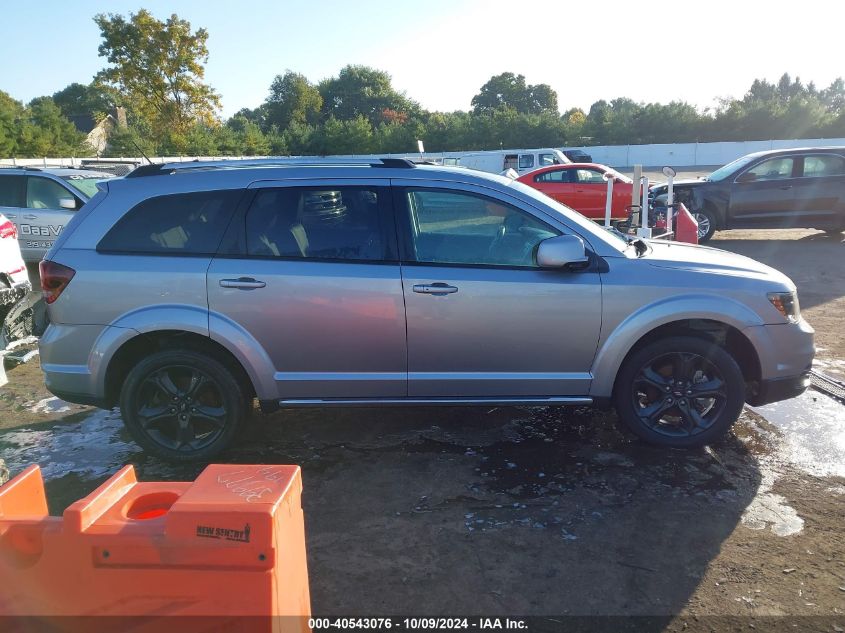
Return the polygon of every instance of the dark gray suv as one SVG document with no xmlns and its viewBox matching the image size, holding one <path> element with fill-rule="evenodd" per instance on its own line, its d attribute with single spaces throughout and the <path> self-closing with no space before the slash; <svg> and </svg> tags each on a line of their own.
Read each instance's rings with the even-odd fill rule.
<svg viewBox="0 0 845 633">
<path fill-rule="evenodd" d="M 400 159 L 372 162 L 240 161 L 149 166 L 109 183 L 72 220 L 40 266 L 50 324 L 39 345 L 48 388 L 66 400 L 109 407 L 119 404 L 127 427 L 146 450 L 170 459 L 209 458 L 231 442 L 255 397 L 266 412 L 282 407 L 504 403 L 569 404 L 613 403 L 628 428 L 646 440 L 667 446 L 694 447 L 721 437 L 737 418 L 744 402 L 763 403 L 794 396 L 805 389 L 814 352 L 812 328 L 800 317 L 795 285 L 781 273 L 750 259 L 711 248 L 635 240 L 603 229 L 537 191 L 512 180 L 465 169 L 415 165 Z"/>
</svg>

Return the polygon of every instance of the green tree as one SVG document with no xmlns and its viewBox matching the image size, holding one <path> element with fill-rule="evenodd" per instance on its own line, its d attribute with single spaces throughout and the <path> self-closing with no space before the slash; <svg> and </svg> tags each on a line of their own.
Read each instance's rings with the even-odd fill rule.
<svg viewBox="0 0 845 633">
<path fill-rule="evenodd" d="M 311 84 L 305 76 L 288 70 L 284 75 L 276 75 L 270 87 L 270 93 L 262 108 L 265 114 L 265 129 L 275 124 L 279 129 L 284 129 L 293 123 L 314 125 L 318 122 L 323 104 L 323 99 L 317 87 Z"/>
<path fill-rule="evenodd" d="M 24 108 L 22 104 L 3 91 L 0 91 L 0 157 L 8 157 L 15 156 L 17 150 L 21 124 L 21 120 L 24 113 Z"/>
<path fill-rule="evenodd" d="M 208 57 L 207 41 L 208 33 L 203 27 L 192 32 L 190 23 L 174 14 L 164 21 L 157 20 L 148 10 L 142 9 L 128 18 L 114 14 L 98 14 L 94 19 L 100 30 L 103 41 L 99 47 L 99 55 L 107 58 L 110 66 L 98 73 L 97 80 L 100 85 L 115 89 L 134 116 L 147 122 L 154 139 L 158 142 L 173 134 L 183 135 L 196 123 L 213 125 L 221 100 L 211 87 L 204 83 L 204 66 Z"/>
<path fill-rule="evenodd" d="M 371 125 L 376 125 L 383 120 L 383 114 L 386 109 L 404 113 L 416 112 L 420 107 L 392 87 L 391 78 L 388 73 L 362 65 L 348 65 L 339 72 L 338 76 L 320 82 L 318 88 L 323 100 L 323 112 L 326 117 L 333 117 L 340 121 L 351 121 L 363 115 Z"/>
<path fill-rule="evenodd" d="M 85 114 L 94 116 L 98 119 L 109 112 L 113 107 L 115 95 L 103 88 L 92 84 L 71 83 L 63 89 L 53 94 L 52 99 L 65 116 Z"/>
<path fill-rule="evenodd" d="M 20 123 L 17 150 L 22 156 L 86 156 L 92 154 L 93 150 L 85 141 L 85 135 L 77 131 L 75 127 L 62 113 L 50 97 L 42 97 L 33 100 L 24 112 Z"/>
<path fill-rule="evenodd" d="M 485 114 L 504 108 L 510 108 L 521 114 L 537 114 L 545 112 L 558 114 L 558 104 L 556 92 L 547 84 L 527 85 L 524 75 L 516 75 L 510 72 L 506 72 L 494 76 L 483 85 L 478 93 L 473 98 L 471 102 L 474 114 Z"/>
</svg>

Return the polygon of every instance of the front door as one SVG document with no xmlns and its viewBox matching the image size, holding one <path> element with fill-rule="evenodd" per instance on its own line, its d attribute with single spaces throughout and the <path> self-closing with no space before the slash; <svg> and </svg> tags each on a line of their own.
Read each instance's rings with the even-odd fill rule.
<svg viewBox="0 0 845 633">
<path fill-rule="evenodd" d="M 292 186 L 263 182 L 234 221 L 235 253 L 221 254 L 212 261 L 207 277 L 210 312 L 235 322 L 271 359 L 279 400 L 320 399 L 402 398 L 407 394 L 407 368 L 405 322 L 401 275 L 396 250 L 390 196 L 386 181 L 343 181 L 342 186 L 335 182 L 311 181 Z"/>
<path fill-rule="evenodd" d="M 590 371 L 601 327 L 601 281 L 594 268 L 580 271 L 540 269 L 535 263 L 538 243 L 561 232 L 516 205 L 477 193 L 439 188 L 407 188 L 396 189 L 396 204 L 402 243 L 402 270 L 407 320 L 409 387 L 410 397 L 485 397 L 492 398 L 583 395 L 589 392 Z"/>
<path fill-rule="evenodd" d="M 795 159 L 789 155 L 769 159 L 751 167 L 737 177 L 731 186 L 730 197 L 730 225 L 738 227 L 745 226 L 752 227 L 762 225 L 774 227 L 779 225 L 788 226 L 795 207 L 794 171 L 797 167 Z"/>
</svg>

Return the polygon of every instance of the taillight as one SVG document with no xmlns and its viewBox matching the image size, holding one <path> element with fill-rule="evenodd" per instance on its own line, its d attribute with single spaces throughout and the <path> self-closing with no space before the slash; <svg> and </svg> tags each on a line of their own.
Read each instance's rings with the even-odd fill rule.
<svg viewBox="0 0 845 633">
<path fill-rule="evenodd" d="M 0 239 L 5 238 L 10 238 L 17 239 L 18 236 L 16 227 L 11 221 L 7 220 L 0 224 Z"/>
<path fill-rule="evenodd" d="M 70 282 L 75 274 L 75 270 L 69 267 L 51 261 L 43 260 L 39 263 L 39 270 L 41 282 L 42 294 L 47 304 L 53 303 L 61 294 Z"/>
</svg>

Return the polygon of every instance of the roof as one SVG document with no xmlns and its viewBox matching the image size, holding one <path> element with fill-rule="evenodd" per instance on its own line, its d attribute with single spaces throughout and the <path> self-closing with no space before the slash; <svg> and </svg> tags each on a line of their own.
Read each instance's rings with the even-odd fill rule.
<svg viewBox="0 0 845 633">
<path fill-rule="evenodd" d="M 17 175 L 40 173 L 52 175 L 59 177 L 71 176 L 75 175 L 90 178 L 100 177 L 105 178 L 114 177 L 114 174 L 103 171 L 65 167 L 41 167 L 19 166 L 2 166 L 0 169 L 0 175 L 8 174 Z"/>
</svg>

